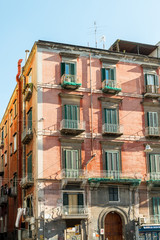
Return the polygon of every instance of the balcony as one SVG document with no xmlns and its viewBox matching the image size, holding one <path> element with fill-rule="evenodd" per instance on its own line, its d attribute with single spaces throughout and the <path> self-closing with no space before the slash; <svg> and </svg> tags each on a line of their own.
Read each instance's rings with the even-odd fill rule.
<svg viewBox="0 0 160 240">
<path fill-rule="evenodd" d="M 159 98 L 160 96 L 160 94 L 158 92 L 159 86 L 155 85 L 146 85 L 145 90 L 144 97 Z"/>
<path fill-rule="evenodd" d="M 150 187 L 154 187 L 158 186 L 156 187 L 160 186 L 160 172 L 150 172 L 149 174 L 148 172 L 147 179 L 147 183 Z"/>
<path fill-rule="evenodd" d="M 76 135 L 80 134 L 85 131 L 85 123 L 84 121 L 74 120 L 67 119 L 63 119 L 60 124 L 60 130 L 62 134 L 69 134 Z"/>
<path fill-rule="evenodd" d="M 3 149 L 4 145 L 4 140 L 1 140 L 0 143 L 0 149 Z"/>
<path fill-rule="evenodd" d="M 9 197 L 13 197 L 13 198 L 17 196 L 17 187 L 11 187 L 10 186 L 9 191 L 8 193 Z"/>
<path fill-rule="evenodd" d="M 66 206 L 62 206 L 62 218 L 65 219 L 77 219 L 81 218 L 82 219 L 86 219 L 88 216 L 88 211 L 87 207 L 85 207 L 82 205 L 64 205 Z"/>
<path fill-rule="evenodd" d="M 22 142 L 23 144 L 27 144 L 31 141 L 33 137 L 33 133 L 31 128 L 27 129 L 25 128 L 22 134 Z"/>
<path fill-rule="evenodd" d="M 8 202 L 8 195 L 4 195 L 0 197 L 0 205 L 7 204 Z"/>
<path fill-rule="evenodd" d="M 102 130 L 102 134 L 105 135 L 115 135 L 119 136 L 123 134 L 123 126 L 118 124 L 112 124 L 106 123 L 104 124 L 103 125 Z"/>
<path fill-rule="evenodd" d="M 25 88 L 23 92 L 24 94 L 24 101 L 29 101 L 31 99 L 33 90 L 33 83 L 28 83 Z"/>
<path fill-rule="evenodd" d="M 30 175 L 29 173 L 26 177 L 22 178 L 20 184 L 22 188 L 28 188 L 32 186 L 33 186 L 34 182 L 34 180 L 32 176 L 32 172 Z"/>
<path fill-rule="evenodd" d="M 139 186 L 140 182 L 141 184 L 142 175 L 138 173 L 130 172 L 123 172 L 115 170 L 102 170 L 97 171 L 90 171 L 87 173 L 88 177 L 88 182 L 92 185 L 102 182 L 109 183 L 126 184 L 134 186 Z"/>
<path fill-rule="evenodd" d="M 160 138 L 160 127 L 146 127 L 145 130 L 145 135 L 146 137 L 155 138 Z"/>
<path fill-rule="evenodd" d="M 121 92 L 121 87 L 119 83 L 118 83 L 114 80 L 104 80 L 102 83 L 102 90 L 104 93 L 108 93 L 115 94 Z"/>
<path fill-rule="evenodd" d="M 79 88 L 81 85 L 81 83 L 79 83 L 79 78 L 75 75 L 64 74 L 61 79 L 61 85 L 63 88 L 70 89 L 74 89 L 72 90 Z"/>
</svg>

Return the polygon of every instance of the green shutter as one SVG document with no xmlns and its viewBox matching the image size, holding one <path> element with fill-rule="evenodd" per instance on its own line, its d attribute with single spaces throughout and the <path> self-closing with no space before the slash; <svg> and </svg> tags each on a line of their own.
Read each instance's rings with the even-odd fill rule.
<svg viewBox="0 0 160 240">
<path fill-rule="evenodd" d="M 28 113 L 28 129 L 31 129 L 32 131 L 32 109 L 30 109 L 30 111 Z"/>
<path fill-rule="evenodd" d="M 78 206 L 83 206 L 84 204 L 83 198 L 83 194 L 78 194 Z"/>
<path fill-rule="evenodd" d="M 72 75 L 76 75 L 75 70 L 75 64 L 71 63 L 70 66 L 70 72 L 71 70 L 70 74 Z"/>
<path fill-rule="evenodd" d="M 147 116 L 148 124 L 149 127 L 158 127 L 158 113 L 156 112 L 147 112 Z"/>
<path fill-rule="evenodd" d="M 72 169 L 74 170 L 78 170 L 79 168 L 78 154 L 78 150 L 72 150 Z"/>
<path fill-rule="evenodd" d="M 27 162 L 28 160 L 27 164 L 28 178 L 31 179 L 32 179 L 32 155 L 31 153 L 28 157 Z"/>
<path fill-rule="evenodd" d="M 144 74 L 145 84 L 146 85 L 148 85 L 147 76 L 147 74 Z"/>
<path fill-rule="evenodd" d="M 69 205 L 68 204 L 68 194 L 67 193 L 63 193 L 63 206 Z"/>
<path fill-rule="evenodd" d="M 63 61 L 61 64 L 61 76 L 65 74 L 65 63 Z"/>
<path fill-rule="evenodd" d="M 101 79 L 103 82 L 106 78 L 106 74 L 105 73 L 106 69 L 104 68 L 102 68 L 101 71 Z"/>
<path fill-rule="evenodd" d="M 155 85 L 158 86 L 159 86 L 159 79 L 158 75 L 155 75 Z"/>
<path fill-rule="evenodd" d="M 114 73 L 114 69 L 111 68 L 110 71 L 110 80 L 115 80 Z"/>
</svg>

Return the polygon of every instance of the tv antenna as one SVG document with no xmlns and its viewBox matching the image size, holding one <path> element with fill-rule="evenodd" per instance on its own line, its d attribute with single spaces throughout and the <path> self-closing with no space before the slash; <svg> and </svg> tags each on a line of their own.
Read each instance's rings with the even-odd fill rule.
<svg viewBox="0 0 160 240">
<path fill-rule="evenodd" d="M 97 49 L 97 35 L 96 37 L 97 33 L 97 28 L 96 21 L 94 21 L 94 25 L 95 37 L 95 46 Z"/>
<path fill-rule="evenodd" d="M 105 45 L 106 39 L 104 35 L 100 38 L 100 42 L 103 42 L 103 49 L 105 49 Z"/>
</svg>

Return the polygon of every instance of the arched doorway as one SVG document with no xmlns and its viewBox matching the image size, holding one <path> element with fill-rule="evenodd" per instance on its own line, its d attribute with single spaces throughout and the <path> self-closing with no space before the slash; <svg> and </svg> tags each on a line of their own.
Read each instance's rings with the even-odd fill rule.
<svg viewBox="0 0 160 240">
<path fill-rule="evenodd" d="M 108 213 L 105 219 L 105 240 L 122 240 L 122 220 L 120 216 L 115 212 L 112 212 Z"/>
</svg>

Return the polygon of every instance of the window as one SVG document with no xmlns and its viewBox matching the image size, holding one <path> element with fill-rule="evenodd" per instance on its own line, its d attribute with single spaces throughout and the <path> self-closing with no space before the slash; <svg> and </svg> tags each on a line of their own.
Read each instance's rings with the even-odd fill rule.
<svg viewBox="0 0 160 240">
<path fill-rule="evenodd" d="M 149 161 L 150 171 L 150 175 L 151 179 L 160 179 L 160 154 L 149 154 Z"/>
<path fill-rule="evenodd" d="M 5 123 L 5 138 L 7 135 L 7 120 Z"/>
<path fill-rule="evenodd" d="M 30 69 L 28 76 L 28 83 L 32 83 L 32 69 Z"/>
<path fill-rule="evenodd" d="M 16 117 L 17 113 L 17 100 L 15 100 L 13 104 L 14 104 L 14 119 Z"/>
<path fill-rule="evenodd" d="M 117 110 L 118 109 L 109 109 L 105 108 L 104 110 L 105 122 L 105 130 L 106 132 L 110 132 L 117 133 L 119 129 L 118 126 Z"/>
<path fill-rule="evenodd" d="M 145 84 L 148 85 L 155 85 L 159 86 L 159 80 L 157 75 L 155 74 L 146 73 L 145 76 Z"/>
<path fill-rule="evenodd" d="M 119 201 L 118 194 L 118 187 L 109 187 L 109 201 Z"/>
<path fill-rule="evenodd" d="M 78 150 L 66 150 L 68 149 L 64 150 L 65 158 L 65 171 L 66 177 L 72 177 L 70 178 L 78 177 L 79 171 L 79 165 Z"/>
<path fill-rule="evenodd" d="M 17 133 L 15 133 L 13 137 L 14 139 L 14 152 L 17 151 Z"/>
<path fill-rule="evenodd" d="M 5 165 L 7 165 L 7 151 L 5 151 L 4 155 L 5 161 Z"/>
<path fill-rule="evenodd" d="M 102 76 L 102 81 L 107 80 L 109 80 L 107 82 L 111 84 L 110 81 L 111 79 L 112 81 L 116 80 L 116 68 L 102 68 L 101 73 L 102 71 L 101 78 Z"/>
<path fill-rule="evenodd" d="M 120 170 L 119 154 L 119 152 L 117 151 L 112 150 L 114 151 L 109 150 L 111 151 L 107 151 L 105 152 L 106 166 L 106 171 L 107 177 L 118 178 L 119 178 Z"/>
<path fill-rule="evenodd" d="M 63 213 L 66 214 L 71 214 L 84 213 L 84 198 L 83 193 L 72 193 L 64 192 L 63 195 Z"/>
<path fill-rule="evenodd" d="M 32 196 L 28 196 L 26 199 L 26 215 L 31 217 L 32 215 L 33 217 L 33 203 Z"/>
<path fill-rule="evenodd" d="M 27 115 L 28 117 L 28 131 L 29 129 L 32 130 L 32 108 L 28 111 Z"/>
<path fill-rule="evenodd" d="M 32 153 L 29 153 L 28 157 L 27 158 L 27 174 L 28 180 L 32 180 Z"/>
<path fill-rule="evenodd" d="M 148 128 L 148 133 L 151 135 L 155 135 L 159 133 L 158 124 L 158 113 L 156 112 L 147 112 L 147 116 Z"/>
<path fill-rule="evenodd" d="M 13 152 L 13 146 L 11 142 L 10 147 L 10 156 L 12 156 Z"/>
<path fill-rule="evenodd" d="M 1 141 L 3 144 L 4 140 L 4 128 L 3 126 L 1 133 Z"/>
<path fill-rule="evenodd" d="M 153 204 L 153 213 L 155 222 L 160 222 L 160 197 L 154 197 L 152 198 Z"/>
<path fill-rule="evenodd" d="M 66 76 L 67 78 L 67 76 L 71 77 L 71 82 L 74 82 L 75 81 L 76 69 L 76 63 L 62 62 L 61 65 L 61 76 L 65 74 Z"/>
<path fill-rule="evenodd" d="M 4 155 L 1 156 L 2 163 L 2 167 L 4 167 Z"/>
<path fill-rule="evenodd" d="M 12 113 L 13 111 L 11 109 L 10 114 L 10 127 L 13 123 L 13 118 Z"/>
<path fill-rule="evenodd" d="M 65 113 L 65 127 L 68 128 L 75 129 L 73 128 L 78 128 L 79 113 L 79 109 L 77 105 L 64 105 Z"/>
</svg>

